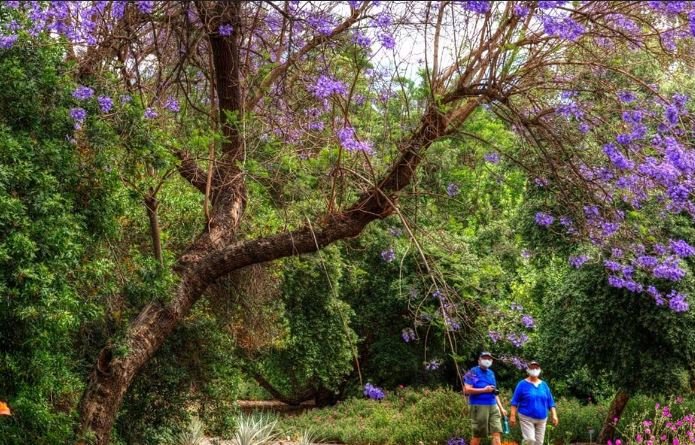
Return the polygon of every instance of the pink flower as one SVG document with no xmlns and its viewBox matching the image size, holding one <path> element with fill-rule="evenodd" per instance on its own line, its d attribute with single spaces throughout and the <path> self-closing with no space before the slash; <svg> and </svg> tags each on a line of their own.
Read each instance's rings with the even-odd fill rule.
<svg viewBox="0 0 695 445">
<path fill-rule="evenodd" d="M 678 438 L 674 438 L 672 442 L 673 445 L 679 445 L 680 443 L 680 442 Z"/>
<path fill-rule="evenodd" d="M 616 439 L 615 444 L 616 445 L 622 445 L 622 441 L 620 439 Z"/>
<path fill-rule="evenodd" d="M 637 434 L 635 437 L 636 442 L 638 443 L 642 443 L 643 439 L 642 435 L 641 434 Z"/>
</svg>

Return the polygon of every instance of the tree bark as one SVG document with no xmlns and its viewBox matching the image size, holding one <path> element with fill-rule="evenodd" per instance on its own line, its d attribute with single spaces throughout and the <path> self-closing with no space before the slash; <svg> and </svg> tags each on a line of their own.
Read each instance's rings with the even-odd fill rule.
<svg viewBox="0 0 695 445">
<path fill-rule="evenodd" d="M 617 422 L 614 419 L 620 419 L 623 412 L 630 398 L 630 394 L 626 391 L 620 388 L 616 393 L 611 403 L 601 431 L 597 440 L 599 444 L 605 444 L 608 440 L 612 440 L 615 434 L 616 426 Z"/>
<path fill-rule="evenodd" d="M 163 266 L 163 261 L 161 243 L 161 231 L 159 225 L 157 212 L 159 203 L 152 190 L 144 199 L 150 226 L 150 231 L 153 247 L 153 253 L 158 262 Z"/>
</svg>

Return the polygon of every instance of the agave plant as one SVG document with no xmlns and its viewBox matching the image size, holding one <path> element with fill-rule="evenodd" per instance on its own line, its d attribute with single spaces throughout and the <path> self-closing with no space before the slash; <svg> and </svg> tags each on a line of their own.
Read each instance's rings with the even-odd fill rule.
<svg viewBox="0 0 695 445">
<path fill-rule="evenodd" d="M 312 430 L 308 429 L 302 431 L 298 439 L 297 445 L 313 445 L 318 441 L 318 437 Z"/>
<path fill-rule="evenodd" d="M 187 429 L 184 430 L 173 435 L 168 441 L 170 443 L 174 445 L 202 445 L 205 438 L 205 428 L 203 422 L 196 417 L 192 417 Z"/>
<path fill-rule="evenodd" d="M 249 416 L 241 415 L 238 419 L 237 429 L 231 441 L 232 445 L 266 445 L 271 443 L 277 438 L 277 434 L 275 430 L 278 420 L 271 415 L 253 415 Z"/>
</svg>

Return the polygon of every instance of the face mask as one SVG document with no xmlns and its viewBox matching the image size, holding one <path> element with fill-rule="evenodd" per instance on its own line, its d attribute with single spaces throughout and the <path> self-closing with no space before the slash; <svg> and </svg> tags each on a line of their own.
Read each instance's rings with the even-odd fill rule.
<svg viewBox="0 0 695 445">
<path fill-rule="evenodd" d="M 480 363 L 480 365 L 486 368 L 490 368 L 492 365 L 492 360 L 481 360 Z"/>
<path fill-rule="evenodd" d="M 528 369 L 527 371 L 528 375 L 533 377 L 537 377 L 540 375 L 541 371 L 540 369 Z"/>
</svg>

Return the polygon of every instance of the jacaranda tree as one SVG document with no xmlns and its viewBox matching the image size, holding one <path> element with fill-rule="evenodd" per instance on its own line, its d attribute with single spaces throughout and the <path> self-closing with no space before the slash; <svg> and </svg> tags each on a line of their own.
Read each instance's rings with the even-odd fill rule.
<svg viewBox="0 0 695 445">
<path fill-rule="evenodd" d="M 224 294 L 225 277 L 248 266 L 316 251 L 339 240 L 358 236 L 370 222 L 397 214 L 406 229 L 414 225 L 414 216 L 400 212 L 399 199 L 406 199 L 430 146 L 452 138 L 478 140 L 482 136 L 460 130 L 479 107 L 503 120 L 524 142 L 518 149 L 487 154 L 487 162 L 510 162 L 527 171 L 531 180 L 548 191 L 547 209 L 535 214 L 536 223 L 588 244 L 590 254 L 575 261 L 605 261 L 609 283 L 677 311 L 688 310 L 687 297 L 674 286 L 685 272 L 679 261 L 695 252 L 687 242 L 651 227 L 650 221 L 665 214 L 695 214 L 690 196 L 695 184 L 688 96 L 664 88 L 670 79 L 691 68 L 695 14 L 691 2 L 495 1 L 423 2 L 278 2 L 270 1 L 4 2 L 0 8 L 0 48 L 10 48 L 44 33 L 64 47 L 65 57 L 76 64 L 72 140 L 83 154 L 100 150 L 90 127 L 108 125 L 120 142 L 121 152 L 112 166 L 123 170 L 128 185 L 139 192 L 150 225 L 152 256 L 171 277 L 166 291 L 147 302 L 125 330 L 100 350 L 81 403 L 81 439 L 107 444 L 116 414 L 133 379 L 197 302 L 207 294 Z M 166 252 L 159 220 L 159 191 L 175 172 L 201 193 L 201 232 L 192 240 Z M 413 96 L 405 86 L 418 70 L 424 74 L 424 94 Z M 446 323 L 456 323 L 447 298 L 440 298 Z M 268 201 L 272 210 L 256 205 Z"/>
</svg>

